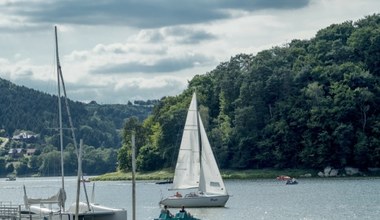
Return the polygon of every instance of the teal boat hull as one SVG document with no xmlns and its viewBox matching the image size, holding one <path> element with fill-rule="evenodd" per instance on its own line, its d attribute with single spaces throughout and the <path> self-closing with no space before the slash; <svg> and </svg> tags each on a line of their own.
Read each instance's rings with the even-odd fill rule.
<svg viewBox="0 0 380 220">
<path fill-rule="evenodd" d="M 167 214 L 161 213 L 159 217 L 160 218 L 156 218 L 153 220 L 201 220 L 190 215 L 186 212 L 180 212 L 176 214 L 176 215 L 172 217 Z"/>
</svg>

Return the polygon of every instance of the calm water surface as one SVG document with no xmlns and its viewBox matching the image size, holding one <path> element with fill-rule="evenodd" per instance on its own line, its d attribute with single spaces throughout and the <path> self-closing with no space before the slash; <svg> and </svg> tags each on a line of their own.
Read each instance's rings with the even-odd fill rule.
<svg viewBox="0 0 380 220">
<path fill-rule="evenodd" d="M 333 219 L 380 219 L 380 178 L 351 178 L 341 179 L 301 179 L 299 185 L 287 185 L 276 180 L 225 180 L 226 187 L 232 196 L 227 203 L 225 208 L 218 208 L 188 209 L 193 215 L 204 220 L 237 219 L 290 219 L 310 220 Z M 26 186 L 28 196 L 45 198 L 57 192 L 60 186 L 60 179 L 56 177 L 48 178 L 19 178 L 15 181 L 6 181 L 0 178 L 0 202 L 10 202 L 17 204 L 23 204 L 23 192 L 22 185 Z M 95 201 L 100 204 L 117 208 L 124 208 L 128 210 L 128 219 L 131 219 L 131 203 L 132 185 L 130 181 L 120 181 L 110 182 L 95 182 Z M 166 191 L 170 185 L 158 185 L 153 182 L 140 181 L 136 183 L 137 201 L 137 219 L 152 219 L 158 216 L 160 211 L 158 203 L 161 197 L 174 193 Z M 65 183 L 67 194 L 67 206 L 75 201 L 75 177 L 67 177 Z M 86 183 L 88 193 L 90 198 L 94 183 Z M 176 213 L 179 209 L 170 209 L 172 213 Z M 83 201 L 85 197 L 82 190 L 81 196 Z"/>
</svg>

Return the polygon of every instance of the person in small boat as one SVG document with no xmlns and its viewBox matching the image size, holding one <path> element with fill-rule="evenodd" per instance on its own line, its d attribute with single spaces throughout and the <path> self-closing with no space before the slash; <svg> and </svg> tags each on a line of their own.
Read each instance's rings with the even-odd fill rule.
<svg viewBox="0 0 380 220">
<path fill-rule="evenodd" d="M 182 206 L 180 211 L 178 212 L 186 212 L 184 206 Z"/>
<path fill-rule="evenodd" d="M 179 212 L 182 213 L 186 213 L 184 214 L 190 217 L 192 217 L 192 215 L 188 212 L 185 210 L 184 206 L 182 206 Z"/>
<path fill-rule="evenodd" d="M 182 197 L 182 195 L 178 192 L 176 192 L 175 196 L 178 197 Z"/>
<path fill-rule="evenodd" d="M 163 209 L 161 211 L 162 214 L 166 214 L 171 217 L 173 217 L 173 216 L 167 208 L 168 208 L 166 204 Z"/>
</svg>

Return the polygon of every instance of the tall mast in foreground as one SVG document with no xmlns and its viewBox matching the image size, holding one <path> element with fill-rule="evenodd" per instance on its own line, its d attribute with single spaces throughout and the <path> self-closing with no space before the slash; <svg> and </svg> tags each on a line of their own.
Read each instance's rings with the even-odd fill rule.
<svg viewBox="0 0 380 220">
<path fill-rule="evenodd" d="M 62 119 L 62 115 L 61 96 L 61 85 L 60 74 L 61 68 L 59 60 L 58 43 L 57 31 L 57 27 L 55 25 L 55 37 L 56 53 L 57 73 L 57 79 L 58 87 L 57 85 L 58 91 L 58 101 L 59 119 L 59 123 L 60 141 L 61 161 L 61 182 L 63 191 L 65 191 L 64 180 L 64 166 L 63 147 L 63 134 Z M 62 204 L 63 211 L 65 211 L 65 203 Z"/>
</svg>

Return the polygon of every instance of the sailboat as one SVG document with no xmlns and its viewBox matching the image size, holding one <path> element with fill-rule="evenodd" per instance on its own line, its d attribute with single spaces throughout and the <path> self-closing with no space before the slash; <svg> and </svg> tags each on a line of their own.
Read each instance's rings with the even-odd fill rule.
<svg viewBox="0 0 380 220">
<path fill-rule="evenodd" d="M 187 114 L 179 152 L 177 160 L 173 182 L 171 190 L 179 190 L 176 194 L 161 200 L 160 204 L 170 207 L 224 207 L 229 198 L 229 196 L 226 189 L 214 156 L 204 127 L 200 115 L 198 111 L 196 94 L 194 91 L 192 98 Z M 197 191 L 188 193 L 183 196 L 182 194 L 178 192 L 180 190 L 188 190 L 191 189 L 197 189 Z"/>
<path fill-rule="evenodd" d="M 24 185 L 24 201 L 26 210 L 21 211 L 20 215 L 27 214 L 30 219 L 66 220 L 82 219 L 103 220 L 127 220 L 127 210 L 112 208 L 93 203 L 94 201 L 89 202 L 85 188 L 86 202 L 79 202 L 80 186 L 81 181 L 85 187 L 81 168 L 81 164 L 82 140 L 78 151 L 73 123 L 72 122 L 65 89 L 61 67 L 59 62 L 58 51 L 57 28 L 55 26 L 56 57 L 57 61 L 58 94 L 59 123 L 60 139 L 61 163 L 62 185 L 57 194 L 45 199 L 37 198 L 39 199 L 28 198 L 25 187 Z M 61 101 L 61 85 L 63 89 L 67 113 L 69 120 L 74 145 L 77 150 L 78 164 L 78 173 L 76 201 L 67 210 L 65 206 L 66 198 L 64 175 L 63 148 L 63 135 Z"/>
</svg>

